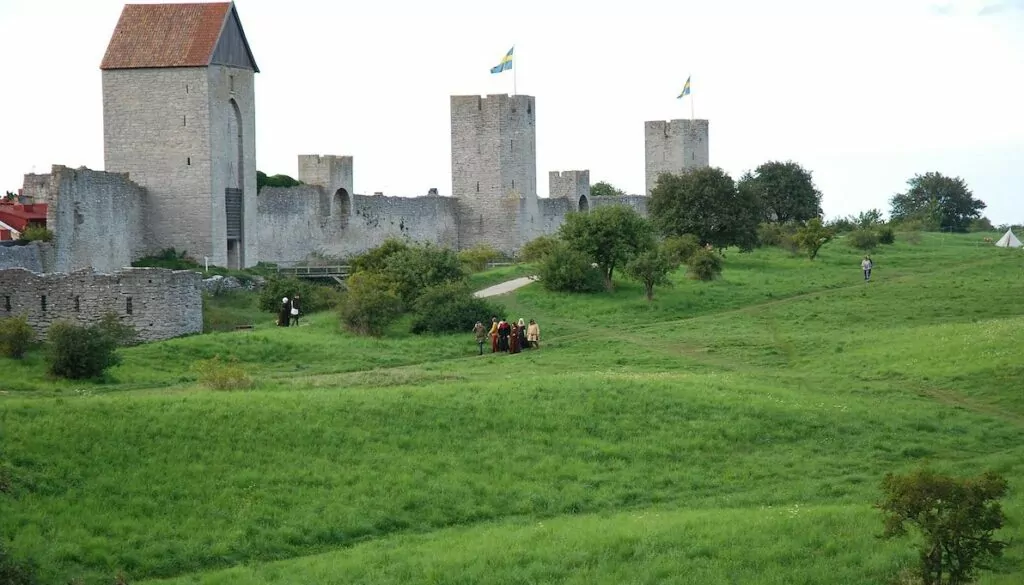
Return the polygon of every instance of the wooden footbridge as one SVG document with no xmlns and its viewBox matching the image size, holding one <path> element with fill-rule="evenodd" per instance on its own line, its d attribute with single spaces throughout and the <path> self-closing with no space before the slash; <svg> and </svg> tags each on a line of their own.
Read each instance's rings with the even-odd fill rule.
<svg viewBox="0 0 1024 585">
<path fill-rule="evenodd" d="M 339 266 L 308 266 L 286 267 L 278 267 L 277 272 L 279 276 L 311 279 L 331 279 L 341 284 L 349 273 L 349 265 L 341 265 Z"/>
</svg>

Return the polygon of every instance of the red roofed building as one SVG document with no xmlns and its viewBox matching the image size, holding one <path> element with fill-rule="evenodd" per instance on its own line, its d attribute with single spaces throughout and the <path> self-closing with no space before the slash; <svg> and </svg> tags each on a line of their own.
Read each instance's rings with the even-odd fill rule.
<svg viewBox="0 0 1024 585">
<path fill-rule="evenodd" d="M 256 244 L 256 194 L 254 74 L 259 71 L 250 49 L 233 3 L 125 4 L 100 66 L 102 76 L 105 171 L 128 174 L 130 180 L 146 189 L 146 240 L 154 249 L 175 248 L 198 258 L 209 257 L 212 264 L 237 268 L 255 265 L 258 260 Z"/>
<path fill-rule="evenodd" d="M 0 241 L 4 241 L 17 239 L 24 230 L 31 226 L 46 228 L 47 212 L 47 203 L 27 204 L 0 202 Z"/>
</svg>

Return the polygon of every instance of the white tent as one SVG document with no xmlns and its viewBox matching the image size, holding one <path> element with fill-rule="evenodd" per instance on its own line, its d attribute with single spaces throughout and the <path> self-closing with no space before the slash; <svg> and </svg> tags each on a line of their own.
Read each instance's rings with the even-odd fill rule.
<svg viewBox="0 0 1024 585">
<path fill-rule="evenodd" d="M 1009 248 L 1020 248 L 1024 246 L 1016 236 L 1012 232 L 1012 230 L 1008 230 L 994 245 L 998 247 Z"/>
</svg>

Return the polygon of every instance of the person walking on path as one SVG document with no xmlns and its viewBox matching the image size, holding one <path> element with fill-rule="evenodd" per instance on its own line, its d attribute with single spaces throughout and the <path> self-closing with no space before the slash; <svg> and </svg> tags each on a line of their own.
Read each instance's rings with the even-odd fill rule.
<svg viewBox="0 0 1024 585">
<path fill-rule="evenodd" d="M 281 305 L 278 311 L 278 326 L 288 327 L 290 323 L 290 307 L 288 298 L 284 297 L 282 300 Z"/>
<path fill-rule="evenodd" d="M 865 256 L 862 261 L 861 265 L 863 272 L 865 282 L 870 281 L 871 273 L 873 267 L 873 263 L 869 256 Z"/>
<path fill-rule="evenodd" d="M 299 323 L 299 319 L 301 312 L 301 302 L 299 294 L 295 294 L 291 300 L 291 308 L 290 313 L 293 325 L 298 327 Z"/>
<path fill-rule="evenodd" d="M 483 355 L 483 349 L 484 345 L 487 335 L 487 330 L 479 320 L 475 325 L 473 331 L 477 343 L 479 348 L 479 355 Z"/>
</svg>

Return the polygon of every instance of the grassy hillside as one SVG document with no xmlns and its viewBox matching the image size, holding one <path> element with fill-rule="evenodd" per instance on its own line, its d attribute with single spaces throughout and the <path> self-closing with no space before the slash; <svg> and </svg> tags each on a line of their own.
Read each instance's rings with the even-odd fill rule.
<svg viewBox="0 0 1024 585">
<path fill-rule="evenodd" d="M 47 381 L 38 354 L 21 363 L 2 361 L 0 407 L 3 453 L 12 467 L 12 497 L 0 498 L 0 531 L 15 553 L 37 558 L 48 583 L 107 583 L 121 569 L 133 582 L 165 578 L 172 583 L 824 583 L 884 584 L 915 559 L 909 543 L 879 541 L 881 523 L 873 504 L 882 475 L 928 462 L 938 469 L 972 475 L 993 468 L 1011 479 L 1006 536 L 1017 539 L 985 584 L 1019 583 L 1024 576 L 1022 479 L 1024 475 L 1024 372 L 1019 349 L 1024 341 L 1024 253 L 979 246 L 980 236 L 934 236 L 877 250 L 872 284 L 862 282 L 857 254 L 835 241 L 813 263 L 773 250 L 729 254 L 723 280 L 708 284 L 682 278 L 647 304 L 639 286 L 622 281 L 614 294 L 554 295 L 533 284 L 503 299 L 515 317 L 536 318 L 542 327 L 542 349 L 521 354 L 478 357 L 471 336 L 416 337 L 396 331 L 387 339 L 367 340 L 342 333 L 332 315 L 311 316 L 303 328 L 276 328 L 264 317 L 252 331 L 217 333 L 128 349 L 108 384 Z M 197 385 L 193 362 L 216 355 L 236 357 L 259 382 L 253 391 L 215 392 Z"/>
</svg>

